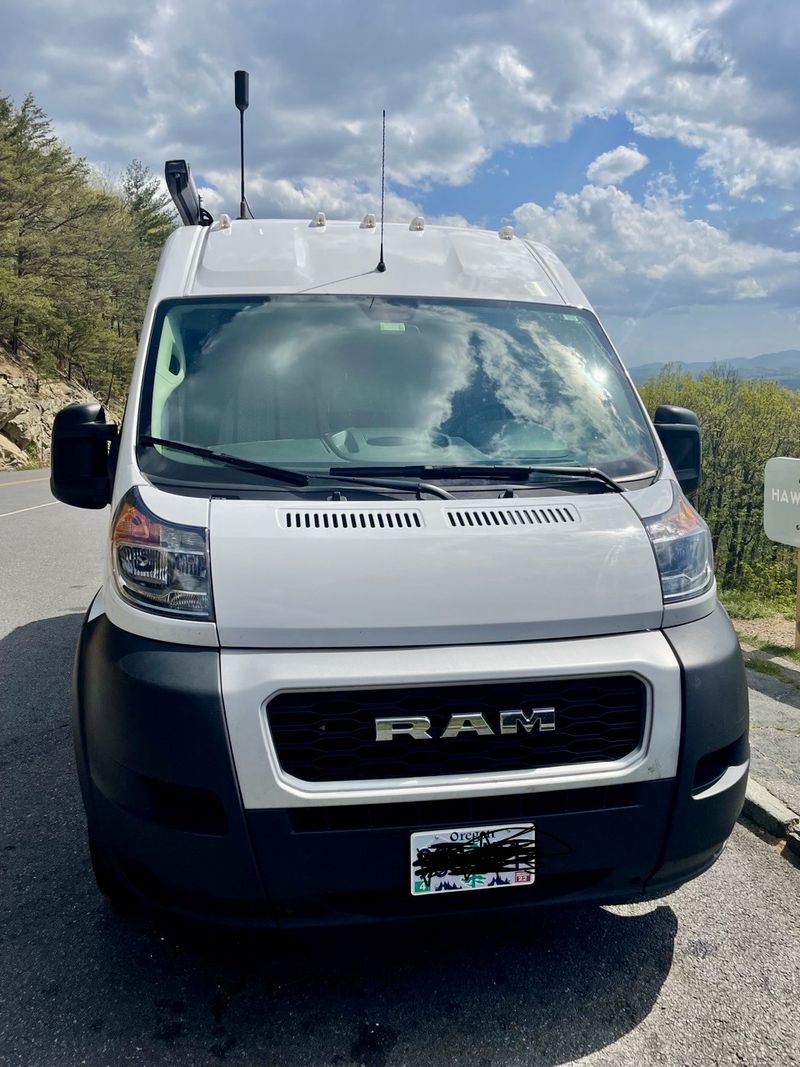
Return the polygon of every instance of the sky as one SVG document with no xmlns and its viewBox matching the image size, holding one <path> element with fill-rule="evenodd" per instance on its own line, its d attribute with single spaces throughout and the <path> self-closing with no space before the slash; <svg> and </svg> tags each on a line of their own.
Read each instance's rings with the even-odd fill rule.
<svg viewBox="0 0 800 1067">
<path fill-rule="evenodd" d="M 233 103 L 233 70 L 250 71 L 250 107 L 247 114 L 248 199 L 257 216 L 357 218 L 380 209 L 380 109 L 387 108 L 386 218 L 514 228 L 516 234 L 550 244 L 581 283 L 621 354 L 631 367 L 649 361 L 721 359 L 800 347 L 800 0 L 425 0 L 136 0 L 5 0 L 0 93 L 20 102 L 29 91 L 48 114 L 58 135 L 104 175 L 116 175 L 134 157 L 161 175 L 165 159 L 186 157 L 213 213 L 238 209 L 238 116 Z"/>
</svg>

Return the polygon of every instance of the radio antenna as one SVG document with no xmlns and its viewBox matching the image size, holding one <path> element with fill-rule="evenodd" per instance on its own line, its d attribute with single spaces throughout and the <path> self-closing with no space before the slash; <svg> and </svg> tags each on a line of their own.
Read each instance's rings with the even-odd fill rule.
<svg viewBox="0 0 800 1067">
<path fill-rule="evenodd" d="M 379 261 L 376 268 L 378 272 L 385 272 L 386 268 L 384 260 L 384 214 L 385 192 L 385 146 L 386 124 L 386 110 L 383 108 L 382 117 L 382 142 L 381 165 L 381 202 L 380 223 L 381 227 L 380 238 L 380 252 Z"/>
<path fill-rule="evenodd" d="M 245 192 L 244 132 L 244 113 L 249 105 L 249 72 L 238 69 L 235 73 L 235 105 L 240 114 L 240 219 L 246 219 L 248 207 Z"/>
</svg>

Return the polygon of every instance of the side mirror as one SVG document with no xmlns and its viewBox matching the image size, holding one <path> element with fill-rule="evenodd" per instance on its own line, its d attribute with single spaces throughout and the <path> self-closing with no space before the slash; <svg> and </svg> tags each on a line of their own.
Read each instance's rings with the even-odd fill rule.
<svg viewBox="0 0 800 1067">
<path fill-rule="evenodd" d="M 656 410 L 654 420 L 656 430 L 679 483 L 686 493 L 693 493 L 697 488 L 701 479 L 701 465 L 702 459 L 701 434 L 697 415 L 689 409 L 665 405 L 661 405 Z"/>
<path fill-rule="evenodd" d="M 70 404 L 56 415 L 52 431 L 50 488 L 57 499 L 69 505 L 90 509 L 101 509 L 111 501 L 113 472 L 112 468 L 116 453 L 117 431 L 115 424 L 106 422 L 105 413 L 101 404 L 95 402 L 83 404 Z"/>
</svg>

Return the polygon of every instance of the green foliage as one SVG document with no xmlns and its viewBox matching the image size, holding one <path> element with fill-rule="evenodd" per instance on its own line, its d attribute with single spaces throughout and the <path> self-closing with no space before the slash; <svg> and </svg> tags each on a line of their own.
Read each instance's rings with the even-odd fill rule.
<svg viewBox="0 0 800 1067">
<path fill-rule="evenodd" d="M 142 246 L 159 253 L 166 239 L 174 227 L 174 212 L 169 194 L 160 189 L 157 178 L 139 160 L 133 159 L 121 177 L 121 190 L 123 201 L 130 215 L 135 233 Z"/>
<path fill-rule="evenodd" d="M 767 659 L 753 658 L 748 659 L 747 664 L 748 668 L 757 672 L 774 677 L 783 681 L 786 677 L 786 671 L 779 665 L 774 663 Z"/>
<path fill-rule="evenodd" d="M 0 97 L 0 338 L 15 355 L 29 359 L 42 377 L 75 377 L 106 402 L 119 397 L 127 386 L 149 287 L 163 241 L 175 224 L 166 198 L 148 169 L 135 159 L 126 169 L 118 189 L 101 189 L 86 164 L 54 136 L 48 118 L 29 95 L 18 108 L 7 97 Z"/>
<path fill-rule="evenodd" d="M 778 615 L 791 619 L 795 619 L 795 597 L 789 594 L 771 599 L 744 589 L 728 589 L 721 591 L 720 598 L 726 609 L 732 617 L 742 620 L 758 619 Z"/>
<path fill-rule="evenodd" d="M 800 650 L 793 647 L 778 644 L 751 636 L 746 636 L 745 641 L 768 656 L 788 660 L 794 663 L 800 664 Z M 771 664 L 780 670 L 784 678 L 797 686 L 797 676 L 793 670 L 794 677 L 787 677 L 788 672 L 782 669 L 779 664 Z M 750 655 L 746 664 L 752 668 L 756 662 L 765 662 L 763 658 Z"/>
<path fill-rule="evenodd" d="M 709 524 L 714 545 L 717 579 L 722 590 L 744 592 L 764 602 L 789 603 L 794 594 L 796 569 L 795 550 L 770 542 L 763 533 L 763 472 L 767 459 L 778 455 L 800 456 L 800 395 L 772 381 L 740 379 L 735 373 L 720 367 L 698 377 L 668 364 L 659 376 L 641 387 L 640 392 L 651 414 L 660 403 L 688 407 L 698 413 L 703 435 L 703 480 L 697 496 L 697 506 Z"/>
</svg>

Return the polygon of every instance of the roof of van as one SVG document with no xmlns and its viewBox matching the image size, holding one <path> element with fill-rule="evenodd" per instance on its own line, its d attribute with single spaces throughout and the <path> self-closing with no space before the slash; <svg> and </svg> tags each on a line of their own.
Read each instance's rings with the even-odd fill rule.
<svg viewBox="0 0 800 1067">
<path fill-rule="evenodd" d="M 365 227 L 357 222 L 292 220 L 223 220 L 206 227 L 181 227 L 168 239 L 155 282 L 156 300 L 186 296 L 285 293 L 353 294 L 498 299 L 589 307 L 588 300 L 559 259 L 545 246 L 500 232 L 462 227 L 424 225 L 423 229 L 412 229 L 406 224 L 386 223 L 384 242 L 386 271 L 378 272 L 380 237 L 379 226 Z"/>
</svg>

